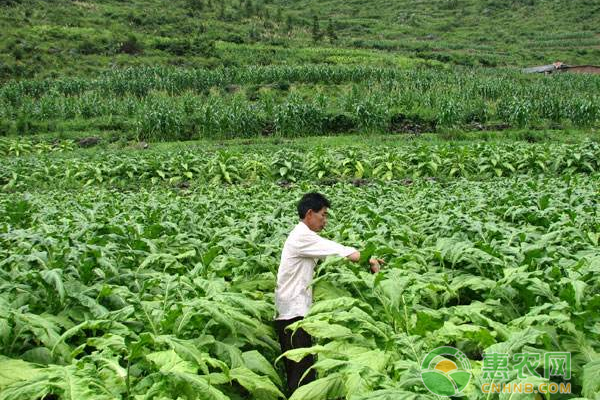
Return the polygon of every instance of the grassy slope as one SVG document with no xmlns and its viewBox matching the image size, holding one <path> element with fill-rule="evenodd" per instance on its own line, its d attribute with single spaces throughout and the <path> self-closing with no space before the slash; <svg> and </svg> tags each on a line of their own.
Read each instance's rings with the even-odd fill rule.
<svg viewBox="0 0 601 400">
<path fill-rule="evenodd" d="M 522 65 L 538 61 L 545 62 L 554 59 L 560 59 L 572 63 L 598 63 L 598 51 L 599 3 L 591 1 L 574 1 L 570 2 L 535 0 L 507 1 L 457 0 L 401 0 L 393 2 L 389 0 L 376 0 L 371 8 L 344 9 L 338 18 L 356 23 L 363 23 L 370 27 L 365 29 L 374 37 L 380 38 L 382 42 L 408 48 L 421 46 L 421 52 L 449 52 L 453 54 L 476 54 L 500 63 Z M 327 13 L 337 13 L 339 0 L 330 0 L 322 3 L 321 7 Z M 301 8 L 311 5 L 310 0 L 293 3 Z"/>
<path fill-rule="evenodd" d="M 324 62 L 393 65 L 411 64 L 411 59 L 420 58 L 469 65 L 532 65 L 560 60 L 573 64 L 599 64 L 599 5 L 597 1 L 517 0 L 513 1 L 453 0 L 378 0 L 370 2 L 333 0 L 321 1 L 253 0 L 249 9 L 246 0 L 227 0 L 223 8 L 217 0 L 178 0 L 171 2 L 157 0 L 122 2 L 107 0 L 95 2 L 22 0 L 0 8 L 0 80 L 21 77 L 71 75 L 88 75 L 114 66 L 135 65 L 178 65 L 187 67 L 279 63 L 295 64 Z M 318 44 L 313 43 L 311 32 L 313 14 L 319 16 L 321 30 L 326 31 L 328 18 L 332 18 L 338 38 L 333 43 L 325 36 Z M 142 52 L 132 56 L 118 50 L 132 34 L 141 45 Z M 314 48 L 331 48 L 326 56 Z M 358 48 L 370 50 L 358 52 L 351 50 Z"/>
</svg>

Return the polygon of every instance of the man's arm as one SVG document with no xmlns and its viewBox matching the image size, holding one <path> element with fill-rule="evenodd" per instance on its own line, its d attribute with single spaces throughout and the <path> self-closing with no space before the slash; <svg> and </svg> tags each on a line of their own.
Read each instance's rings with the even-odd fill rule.
<svg viewBox="0 0 601 400">
<path fill-rule="evenodd" d="M 358 251 L 356 249 L 342 245 L 338 243 L 324 238 L 316 234 L 307 234 L 300 237 L 295 242 L 295 247 L 301 257 L 323 258 L 334 255 L 342 257 L 347 257 L 351 254 Z"/>
<path fill-rule="evenodd" d="M 301 237 L 296 243 L 296 247 L 298 254 L 304 257 L 323 258 L 328 256 L 335 255 L 346 258 L 353 262 L 360 262 L 361 252 L 351 247 L 344 246 L 340 244 L 322 237 L 316 234 L 309 234 Z M 369 261 L 371 271 L 375 273 L 379 272 L 380 266 L 385 261 L 375 258 L 371 258 Z"/>
</svg>

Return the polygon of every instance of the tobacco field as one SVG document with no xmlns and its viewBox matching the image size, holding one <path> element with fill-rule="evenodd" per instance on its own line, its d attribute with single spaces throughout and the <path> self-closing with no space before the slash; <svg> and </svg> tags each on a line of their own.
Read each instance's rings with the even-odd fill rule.
<svg viewBox="0 0 601 400">
<path fill-rule="evenodd" d="M 335 147 L 304 153 L 301 147 L 276 152 L 252 146 L 246 151 L 208 149 L 82 152 L 70 142 L 47 146 L 21 141 L 4 141 L 0 183 L 0 399 L 283 399 L 283 370 L 273 324 L 273 292 L 281 248 L 287 233 L 296 224 L 295 204 L 305 191 L 320 190 L 333 204 L 325 236 L 386 259 L 386 267 L 374 276 L 366 268 L 332 257 L 318 265 L 314 285 L 315 304 L 301 325 L 316 339 L 313 348 L 293 351 L 287 356 L 299 359 L 309 352 L 317 355 L 318 380 L 295 391 L 291 399 L 434 399 L 419 377 L 423 357 L 435 347 L 451 345 L 466 353 L 472 368 L 472 380 L 462 395 L 468 399 L 541 399 L 551 395 L 482 395 L 482 361 L 484 352 L 572 352 L 572 394 L 552 397 L 599 399 L 599 143 L 487 143 Z M 545 378 L 530 376 L 526 381 L 539 382 Z M 512 373 L 506 382 L 521 381 Z"/>
</svg>

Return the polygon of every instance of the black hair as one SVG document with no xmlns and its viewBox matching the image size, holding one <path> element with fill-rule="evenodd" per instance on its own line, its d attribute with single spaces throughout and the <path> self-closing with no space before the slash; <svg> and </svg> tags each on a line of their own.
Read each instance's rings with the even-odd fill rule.
<svg viewBox="0 0 601 400">
<path fill-rule="evenodd" d="M 303 220 L 306 214 L 310 209 L 316 212 L 320 211 L 323 207 L 330 207 L 330 202 L 326 197 L 319 193 L 314 192 L 310 192 L 303 195 L 303 196 L 299 202 L 297 207 L 299 218 Z"/>
</svg>

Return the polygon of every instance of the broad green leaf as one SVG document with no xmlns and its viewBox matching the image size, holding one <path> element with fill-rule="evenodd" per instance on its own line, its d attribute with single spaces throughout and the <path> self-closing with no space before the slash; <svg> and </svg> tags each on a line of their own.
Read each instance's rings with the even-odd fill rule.
<svg viewBox="0 0 601 400">
<path fill-rule="evenodd" d="M 65 296 L 66 294 L 63 281 L 62 271 L 58 269 L 54 269 L 52 270 L 45 270 L 40 272 L 40 277 L 41 275 L 45 282 L 54 287 L 58 295 L 61 302 L 64 302 Z"/>
<path fill-rule="evenodd" d="M 590 362 L 583 367 L 582 378 L 581 377 L 582 385 L 582 394 L 590 399 L 599 398 L 600 388 L 600 363 L 599 359 Z"/>
<path fill-rule="evenodd" d="M 290 330 L 294 331 L 297 327 L 301 327 L 303 329 L 313 337 L 318 338 L 343 338 L 352 336 L 352 331 L 344 326 L 335 324 L 329 324 L 328 322 L 315 320 L 316 321 L 304 320 L 290 325 Z"/>
<path fill-rule="evenodd" d="M 96 400 L 114 399 L 116 396 L 101 381 L 97 379 L 97 375 L 92 366 L 84 364 L 81 369 L 74 365 L 60 366 L 54 365 L 44 369 L 40 369 L 26 380 L 21 380 L 6 387 L 0 392 L 0 400 L 10 400 L 35 399 L 43 397 L 49 394 L 54 394 L 58 395 L 60 399 L 69 400 Z"/>
<path fill-rule="evenodd" d="M 0 355 L 0 391 L 13 383 L 31 379 L 41 372 L 40 368 L 39 368 L 33 364 L 17 359 L 11 359 Z"/>
<path fill-rule="evenodd" d="M 350 397 L 350 400 L 420 400 L 437 399 L 438 397 L 429 394 L 421 393 L 413 393 L 405 390 L 399 389 L 386 389 L 382 390 L 377 390 L 367 395 L 354 395 Z"/>
<path fill-rule="evenodd" d="M 283 357 L 287 358 L 296 362 L 298 362 L 308 355 L 311 354 L 315 355 L 323 353 L 326 354 L 330 353 L 334 353 L 332 350 L 326 347 L 318 345 L 307 348 L 301 348 L 289 350 L 281 355 L 276 359 L 276 363 Z"/>
<path fill-rule="evenodd" d="M 258 375 L 246 367 L 238 367 L 229 371 L 229 375 L 231 379 L 236 381 L 253 395 L 254 398 L 261 399 L 269 399 L 281 397 L 285 399 L 285 397 L 268 377 Z"/>
<path fill-rule="evenodd" d="M 496 353 L 509 354 L 511 358 L 516 353 L 520 351 L 525 345 L 535 344 L 539 338 L 543 335 L 543 332 L 533 328 L 527 328 L 518 332 L 512 333 L 507 341 L 495 344 L 485 349 L 483 353 Z"/>
<path fill-rule="evenodd" d="M 242 358 L 246 367 L 252 371 L 258 374 L 267 375 L 273 382 L 279 386 L 283 386 L 280 377 L 271 364 L 265 357 L 256 350 L 242 352 Z"/>
<path fill-rule="evenodd" d="M 173 349 L 169 350 L 151 353 L 145 357 L 152 362 L 164 373 L 185 373 L 194 374 L 197 372 L 197 368 L 190 362 L 186 361 L 179 357 L 175 351 Z"/>
<path fill-rule="evenodd" d="M 343 377 L 339 374 L 334 374 L 323 378 L 321 378 L 300 387 L 293 393 L 289 400 L 315 400 L 336 399 L 346 397 L 346 392 Z"/>
</svg>

